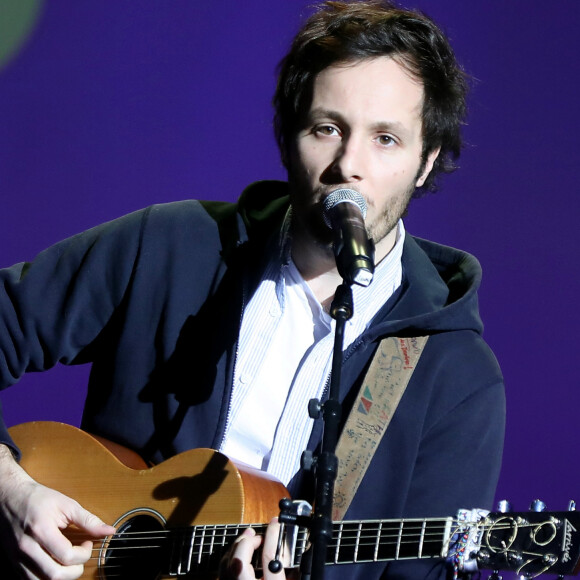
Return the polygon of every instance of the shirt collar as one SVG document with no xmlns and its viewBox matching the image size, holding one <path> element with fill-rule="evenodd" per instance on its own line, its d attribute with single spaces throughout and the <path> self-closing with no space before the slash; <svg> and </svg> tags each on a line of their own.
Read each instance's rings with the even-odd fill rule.
<svg viewBox="0 0 580 580">
<path fill-rule="evenodd" d="M 354 310 L 354 315 L 350 322 L 362 331 L 366 328 L 376 313 L 401 284 L 402 278 L 402 256 L 405 236 L 406 234 L 403 221 L 399 220 L 396 226 L 397 232 L 395 244 L 391 251 L 376 265 L 372 282 L 367 288 L 356 284 L 352 286 Z M 291 259 L 291 235 L 290 231 L 291 213 L 291 207 L 287 212 L 280 232 L 278 250 L 273 252 L 274 258 L 270 265 L 278 272 L 274 278 L 276 282 L 276 295 L 281 308 L 283 309 L 285 304 L 285 289 L 287 270 L 290 265 L 298 276 L 300 274 Z M 312 299 L 316 300 L 308 285 L 300 276 L 304 285 L 306 294 Z M 316 301 L 319 307 L 315 309 L 322 318 L 327 320 L 328 316 L 323 310 L 321 305 Z"/>
</svg>

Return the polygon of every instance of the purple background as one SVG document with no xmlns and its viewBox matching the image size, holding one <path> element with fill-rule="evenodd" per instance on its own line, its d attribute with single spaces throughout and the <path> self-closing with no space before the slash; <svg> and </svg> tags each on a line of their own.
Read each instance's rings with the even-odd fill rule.
<svg viewBox="0 0 580 580">
<path fill-rule="evenodd" d="M 191 197 L 232 200 L 252 180 L 284 177 L 272 135 L 270 101 L 276 67 L 310 2 L 305 0 L 185 1 L 160 2 L 156 0 L 79 2 L 52 0 L 46 3 L 34 33 L 19 54 L 0 73 L 0 265 L 31 259 L 40 250 L 66 236 L 152 203 Z M 485 335 L 503 367 L 507 386 L 508 424 L 504 464 L 498 495 L 524 510 L 533 498 L 542 497 L 551 509 L 562 509 L 577 493 L 580 469 L 577 465 L 578 381 L 579 276 L 578 212 L 580 205 L 577 186 L 580 91 L 577 32 L 580 28 L 580 2 L 523 0 L 415 0 L 415 5 L 435 17 L 450 34 L 459 58 L 475 79 L 460 171 L 444 180 L 441 193 L 414 203 L 406 223 L 411 233 L 468 250 L 478 256 L 484 267 L 481 308 L 486 326 Z M 42 375 L 31 375 L 1 395 L 9 425 L 33 419 L 56 419 L 78 424 L 85 390 L 87 368 L 58 368 Z"/>
</svg>

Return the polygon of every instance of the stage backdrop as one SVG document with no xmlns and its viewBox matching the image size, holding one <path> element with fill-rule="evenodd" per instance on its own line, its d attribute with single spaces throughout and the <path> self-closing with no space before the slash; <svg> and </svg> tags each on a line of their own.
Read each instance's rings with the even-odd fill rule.
<svg viewBox="0 0 580 580">
<path fill-rule="evenodd" d="M 310 0 L 133 1 L 1 0 L 0 9 L 0 265 L 32 259 L 38 251 L 64 237 L 149 204 L 187 198 L 234 200 L 246 184 L 254 180 L 284 177 L 272 135 L 270 103 L 277 63 L 310 5 Z M 413 203 L 406 225 L 411 233 L 468 250 L 478 256 L 484 268 L 481 302 L 486 337 L 502 365 L 507 385 L 508 423 L 505 456 L 498 495 L 524 510 L 535 497 L 543 498 L 551 509 L 564 508 L 570 498 L 580 498 L 580 474 L 577 427 L 580 400 L 578 358 L 580 245 L 578 241 L 579 194 L 577 184 L 580 93 L 577 32 L 580 28 L 579 0 L 414 0 L 410 3 L 438 19 L 450 35 L 460 60 L 473 78 L 469 122 L 465 129 L 467 146 L 458 172 L 444 180 L 441 193 Z M 56 419 L 79 424 L 88 368 L 57 368 L 41 375 L 29 375 L 17 386 L 0 394 L 9 425 L 32 419 Z"/>
</svg>

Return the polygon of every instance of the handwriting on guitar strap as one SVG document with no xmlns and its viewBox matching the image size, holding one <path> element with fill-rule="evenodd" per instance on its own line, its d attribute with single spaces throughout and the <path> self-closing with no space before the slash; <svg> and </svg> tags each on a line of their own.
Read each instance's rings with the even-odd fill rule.
<svg viewBox="0 0 580 580">
<path fill-rule="evenodd" d="M 427 341 L 427 337 L 409 338 L 388 337 L 382 340 L 361 387 L 357 398 L 340 437 L 336 452 L 339 462 L 339 468 L 335 484 L 334 507 L 333 518 L 338 519 L 343 517 L 350 500 L 359 486 L 376 449 L 392 418 Z"/>
</svg>

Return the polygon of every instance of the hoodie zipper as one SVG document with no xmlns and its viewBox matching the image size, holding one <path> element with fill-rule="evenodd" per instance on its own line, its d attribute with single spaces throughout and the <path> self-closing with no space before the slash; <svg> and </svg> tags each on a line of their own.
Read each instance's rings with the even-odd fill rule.
<svg viewBox="0 0 580 580">
<path fill-rule="evenodd" d="M 247 294 L 247 279 L 244 277 L 242 284 L 242 297 L 238 329 L 238 336 L 236 340 L 236 344 L 232 372 L 229 378 L 229 397 L 225 421 L 219 444 L 217 447 L 218 450 L 222 448 L 231 422 L 232 405 L 235 374 L 238 360 L 239 350 L 239 340 L 244 312 L 245 311 Z"/>
<path fill-rule="evenodd" d="M 341 365 L 341 372 L 346 362 L 352 355 L 359 345 L 364 342 L 361 335 L 357 338 L 355 342 L 351 343 L 343 355 L 343 359 Z M 320 401 L 322 402 L 325 398 L 329 392 L 330 385 L 331 379 L 331 374 L 330 372 L 326 379 L 325 385 L 321 394 Z"/>
</svg>

